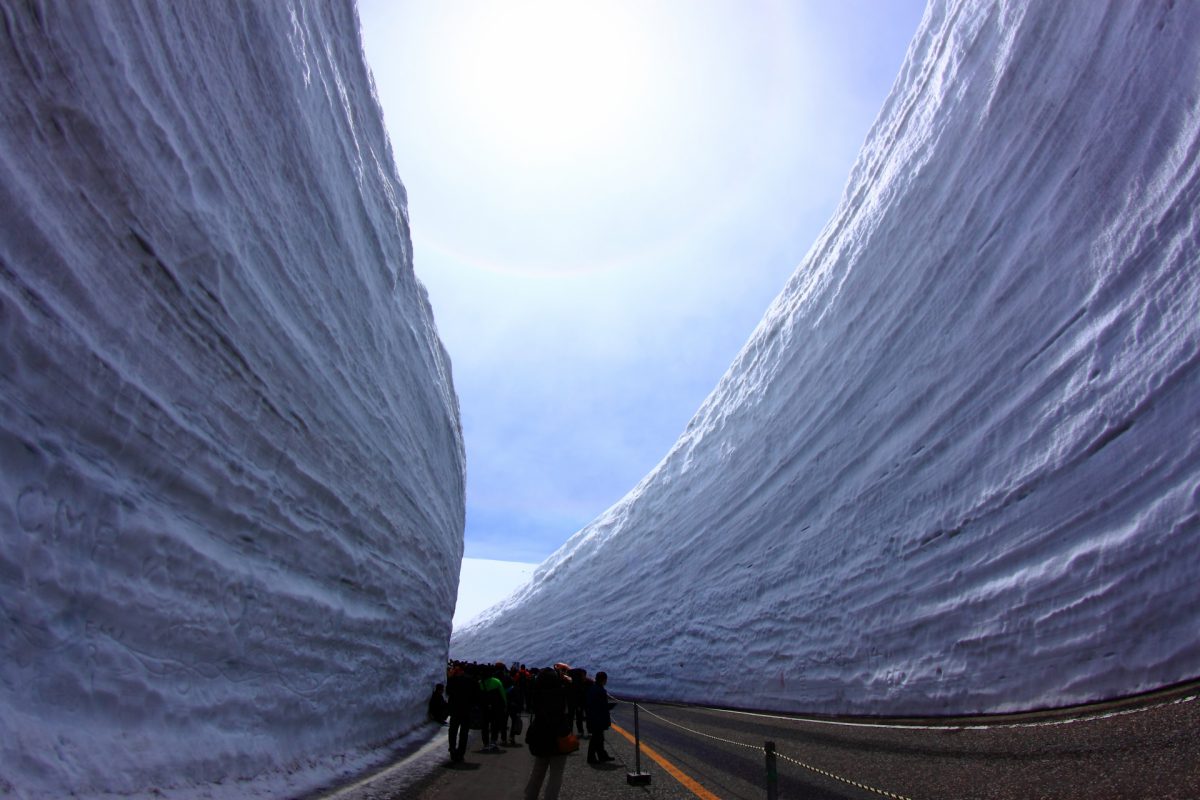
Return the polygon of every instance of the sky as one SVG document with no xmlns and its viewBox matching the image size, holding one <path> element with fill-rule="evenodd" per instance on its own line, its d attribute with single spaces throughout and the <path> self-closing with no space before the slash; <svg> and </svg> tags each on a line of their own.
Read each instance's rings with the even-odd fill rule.
<svg viewBox="0 0 1200 800">
<path fill-rule="evenodd" d="M 673 0 L 529 2 L 525 0 L 359 0 L 364 45 L 408 200 L 417 275 L 427 288 L 440 335 L 450 354 L 467 450 L 467 558 L 538 563 L 634 487 L 668 452 L 836 209 L 852 164 L 893 83 L 925 6 L 916 0 L 755 1 Z"/>
<path fill-rule="evenodd" d="M 537 565 L 532 563 L 472 558 L 463 558 L 460 580 L 460 588 L 451 627 L 456 630 L 529 581 Z"/>
</svg>

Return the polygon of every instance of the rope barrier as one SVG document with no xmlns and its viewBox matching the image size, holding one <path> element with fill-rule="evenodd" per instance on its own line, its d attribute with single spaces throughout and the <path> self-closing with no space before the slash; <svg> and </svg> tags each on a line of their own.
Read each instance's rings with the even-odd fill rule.
<svg viewBox="0 0 1200 800">
<path fill-rule="evenodd" d="M 992 724 L 934 724 L 858 722 L 780 715 L 703 706 L 694 707 L 721 713 L 784 721 L 833 726 L 901 730 L 921 730 L 925 731 L 948 730 L 956 731 L 973 730 L 988 730 L 996 728 L 1027 728 L 1050 727 L 1088 722 L 1142 713 L 1170 706 L 1192 702 L 1200 698 L 1200 693 L 1133 708 L 1091 713 L 1062 719 L 1024 722 L 999 722 Z"/>
<path fill-rule="evenodd" d="M 643 712 L 658 719 L 663 722 L 692 734 L 700 736 L 730 744 L 755 750 L 763 750 L 760 745 L 748 744 L 698 731 L 687 727 L 667 719 L 647 709 L 645 705 L 638 703 L 639 706 Z"/>
<path fill-rule="evenodd" d="M 913 800 L 910 797 L 880 789 L 872 786 L 848 779 L 805 763 L 777 751 L 777 757 L 795 764 L 828 778 L 895 800 Z"/>
<path fill-rule="evenodd" d="M 1181 698 L 1176 698 L 1131 709 L 1121 709 L 1064 719 L 1029 722 L 1000 723 L 993 725 L 935 725 L 864 723 L 775 715 L 702 706 L 695 706 L 709 711 L 793 722 L 798 722 L 855 727 L 921 730 L 982 730 L 999 727 L 1025 728 L 1030 727 L 1046 727 L 1098 720 L 1146 712 L 1159 708 L 1193 702 L 1200 698 L 1200 694 L 1190 694 Z M 913 800 L 907 796 L 881 789 L 846 778 L 776 751 L 775 756 L 822 776 L 893 800 Z M 641 710 L 662 722 L 691 734 L 736 746 L 764 752 L 763 746 L 749 744 L 699 731 L 668 719 L 648 709 L 639 703 Z"/>
<path fill-rule="evenodd" d="M 776 757 L 792 763 L 820 775 L 863 790 L 894 800 L 913 800 L 910 797 L 878 788 L 840 776 L 776 751 Z M 685 731 L 691 734 L 742 747 L 763 752 L 764 746 L 749 744 L 717 736 L 693 729 L 670 720 L 648 709 L 642 704 L 638 704 L 643 712 L 667 724 Z"/>
</svg>

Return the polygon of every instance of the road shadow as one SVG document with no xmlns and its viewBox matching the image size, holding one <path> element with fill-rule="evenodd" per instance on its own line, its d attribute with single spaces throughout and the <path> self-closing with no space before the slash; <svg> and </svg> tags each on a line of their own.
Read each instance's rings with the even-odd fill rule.
<svg viewBox="0 0 1200 800">
<path fill-rule="evenodd" d="M 476 750 L 471 752 L 475 754 L 484 757 L 492 757 L 504 755 L 506 751 L 502 749 L 493 751 L 487 750 Z"/>
</svg>

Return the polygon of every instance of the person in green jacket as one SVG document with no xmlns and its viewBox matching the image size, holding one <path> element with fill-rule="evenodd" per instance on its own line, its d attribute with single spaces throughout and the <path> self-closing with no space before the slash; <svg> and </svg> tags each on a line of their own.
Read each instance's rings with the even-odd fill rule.
<svg viewBox="0 0 1200 800">
<path fill-rule="evenodd" d="M 484 744 L 484 752 L 499 752 L 498 740 L 504 740 L 507 717 L 507 697 L 505 689 L 497 674 L 493 673 L 481 680 L 483 716 L 481 733 Z M 502 669 L 503 665 L 498 665 L 497 669 Z"/>
</svg>

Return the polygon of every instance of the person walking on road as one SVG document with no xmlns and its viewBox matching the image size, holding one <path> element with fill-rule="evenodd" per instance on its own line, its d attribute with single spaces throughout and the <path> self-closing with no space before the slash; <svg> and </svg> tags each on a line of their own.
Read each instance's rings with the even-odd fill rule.
<svg viewBox="0 0 1200 800">
<path fill-rule="evenodd" d="M 472 706 L 477 702 L 478 684 L 461 666 L 454 666 L 447 681 L 449 716 L 448 740 L 451 762 L 460 762 L 464 760 L 468 739 Z"/>
<path fill-rule="evenodd" d="M 571 720 L 567 714 L 567 700 L 571 687 L 571 681 L 567 674 L 570 668 L 566 664 L 558 663 L 553 668 L 541 670 L 532 691 L 533 718 L 526 735 L 526 743 L 535 760 L 524 794 L 524 800 L 536 800 L 545 781 L 544 800 L 557 800 L 562 784 L 566 755 L 558 752 L 558 738 L 570 732 Z"/>
<path fill-rule="evenodd" d="M 587 678 L 587 670 L 580 668 L 571 669 L 570 676 L 572 685 L 568 695 L 568 713 L 573 725 L 577 726 L 579 737 L 586 737 L 585 724 L 585 705 L 587 689 L 590 682 Z"/>
<path fill-rule="evenodd" d="M 516 737 L 522 733 L 523 725 L 521 714 L 524 707 L 524 693 L 521 683 L 514 681 L 508 690 L 508 703 L 507 710 L 509 718 L 508 733 L 508 745 L 517 746 Z"/>
<path fill-rule="evenodd" d="M 589 688 L 586 698 L 585 707 L 590 738 L 587 756 L 588 763 L 595 764 L 615 760 L 605 750 L 604 733 L 611 725 L 610 711 L 615 704 L 609 701 L 606 689 L 607 675 L 603 670 L 596 674 L 594 681 Z"/>
<path fill-rule="evenodd" d="M 500 664 L 494 672 L 483 679 L 480 683 L 483 698 L 482 705 L 483 712 L 482 727 L 482 735 L 485 752 L 499 752 L 499 742 L 507 740 L 506 730 L 507 716 L 507 701 L 506 690 L 496 672 L 503 670 Z"/>
<path fill-rule="evenodd" d="M 427 711 L 429 720 L 444 724 L 450 711 L 443 693 L 445 687 L 442 683 L 436 684 L 428 704 Z"/>
</svg>

